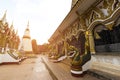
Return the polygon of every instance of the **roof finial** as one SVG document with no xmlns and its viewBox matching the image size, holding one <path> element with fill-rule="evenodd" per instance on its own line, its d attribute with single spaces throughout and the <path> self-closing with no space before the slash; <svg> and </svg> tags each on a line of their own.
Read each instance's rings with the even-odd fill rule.
<svg viewBox="0 0 120 80">
<path fill-rule="evenodd" d="M 10 29 L 12 32 L 14 28 L 13 27 L 13 20 L 12 23 L 10 27 Z"/>
<path fill-rule="evenodd" d="M 1 20 L 3 21 L 1 22 L 6 22 L 6 16 L 7 10 L 6 10 Z"/>
<path fill-rule="evenodd" d="M 29 30 L 29 19 L 28 21 L 27 27 Z"/>
<path fill-rule="evenodd" d="M 15 32 L 16 36 L 18 33 L 18 29 L 16 29 L 16 34 Z"/>
</svg>

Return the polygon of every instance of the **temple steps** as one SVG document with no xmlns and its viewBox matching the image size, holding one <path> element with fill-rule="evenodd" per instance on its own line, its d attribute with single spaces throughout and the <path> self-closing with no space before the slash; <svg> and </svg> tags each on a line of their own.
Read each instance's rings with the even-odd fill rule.
<svg viewBox="0 0 120 80">
<path fill-rule="evenodd" d="M 93 69 L 89 69 L 87 72 L 87 74 L 88 74 L 101 80 L 120 80 L 120 76 L 115 75 L 105 72 Z"/>
<path fill-rule="evenodd" d="M 70 70 L 71 70 L 70 63 L 71 62 L 69 58 L 65 59 L 64 60 L 57 63 L 52 62 L 48 57 L 43 55 L 44 56 L 41 56 L 44 63 L 47 67 L 47 68 L 52 76 L 54 77 L 52 78 L 56 78 L 52 80 L 101 80 L 96 78 L 96 77 L 86 74 L 82 77 L 76 77 L 72 76 Z"/>
</svg>

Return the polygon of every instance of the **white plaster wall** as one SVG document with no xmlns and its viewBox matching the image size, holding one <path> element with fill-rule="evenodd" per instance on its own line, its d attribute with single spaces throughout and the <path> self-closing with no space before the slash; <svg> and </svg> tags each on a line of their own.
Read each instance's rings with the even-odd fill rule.
<svg viewBox="0 0 120 80">
<path fill-rule="evenodd" d="M 32 45 L 31 40 L 27 38 L 23 38 L 23 43 L 22 44 L 24 52 L 25 51 L 32 51 Z"/>
<path fill-rule="evenodd" d="M 30 32 L 29 31 L 25 31 L 24 36 L 29 36 L 30 38 Z"/>
</svg>

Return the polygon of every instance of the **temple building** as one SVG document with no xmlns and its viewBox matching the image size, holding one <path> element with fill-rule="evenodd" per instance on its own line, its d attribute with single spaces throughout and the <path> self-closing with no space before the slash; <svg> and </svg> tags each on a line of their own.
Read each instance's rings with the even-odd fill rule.
<svg viewBox="0 0 120 80">
<path fill-rule="evenodd" d="M 71 71 L 71 73 L 76 74 L 81 74 L 83 70 L 81 69 L 85 68 L 83 66 L 89 61 L 90 61 L 90 66 L 88 70 L 99 71 L 105 73 L 111 74 L 113 75 L 120 76 L 120 0 L 72 0 L 72 6 L 70 11 L 68 14 L 62 22 L 58 27 L 50 38 L 49 41 L 51 48 L 50 55 L 58 57 L 60 54 L 60 56 L 65 55 L 69 56 L 69 47 L 72 46 L 77 49 L 73 49 L 76 51 L 77 55 L 74 56 L 73 59 Z M 77 61 L 74 61 L 79 59 L 78 56 L 80 56 L 81 60 L 78 64 Z M 90 53 L 91 55 L 91 60 L 90 57 L 85 55 Z M 79 69 L 74 69 L 77 68 Z M 79 71 L 74 71 L 77 70 Z"/>
<path fill-rule="evenodd" d="M 22 43 L 21 47 L 23 50 L 24 51 L 26 52 L 24 53 L 32 53 L 33 51 L 32 50 L 32 46 L 31 39 L 29 26 L 29 21 L 27 27 L 28 28 L 26 28 L 22 39 Z"/>
<path fill-rule="evenodd" d="M 19 31 L 16 30 L 15 32 L 14 27 L 12 22 L 11 26 L 10 27 L 6 19 L 6 11 L 5 13 L 1 19 L 0 20 L 0 64 L 13 63 L 19 63 L 22 59 L 19 58 L 18 49 L 18 47 L 20 43 L 20 39 L 18 34 L 16 33 Z"/>
<path fill-rule="evenodd" d="M 13 49 L 18 50 L 18 48 L 20 41 L 19 35 L 17 33 L 18 31 L 17 30 L 15 31 L 13 24 L 13 22 L 10 27 L 8 21 L 7 23 L 6 14 L 6 10 L 3 16 L 0 20 L 0 52 L 4 52 L 4 51 L 6 48 L 7 46 L 9 49 Z"/>
</svg>

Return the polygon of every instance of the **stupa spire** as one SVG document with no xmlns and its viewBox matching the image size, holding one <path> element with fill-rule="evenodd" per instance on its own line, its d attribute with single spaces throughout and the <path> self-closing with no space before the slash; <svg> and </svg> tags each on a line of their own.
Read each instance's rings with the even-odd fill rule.
<svg viewBox="0 0 120 80">
<path fill-rule="evenodd" d="M 29 25 L 29 20 L 27 26 L 27 27 L 25 31 L 23 36 L 22 43 L 23 50 L 27 53 L 32 53 L 32 47 L 30 34 Z"/>
<path fill-rule="evenodd" d="M 29 22 L 28 20 L 27 28 L 29 29 Z"/>
</svg>

